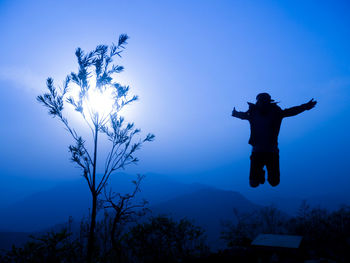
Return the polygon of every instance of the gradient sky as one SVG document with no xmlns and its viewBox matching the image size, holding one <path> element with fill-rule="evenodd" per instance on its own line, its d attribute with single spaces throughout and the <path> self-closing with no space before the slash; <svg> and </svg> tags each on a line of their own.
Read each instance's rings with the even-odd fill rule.
<svg viewBox="0 0 350 263">
<path fill-rule="evenodd" d="M 347 193 L 350 183 L 349 162 L 350 98 L 350 4 L 345 1 L 134 1 L 33 1 L 1 0 L 0 5 L 0 110 L 1 166 L 0 191 L 19 193 L 25 188 L 35 190 L 51 183 L 79 178 L 79 172 L 69 160 L 68 146 L 72 140 L 59 122 L 48 116 L 46 110 L 36 102 L 36 96 L 45 91 L 45 79 L 51 75 L 59 85 L 66 75 L 77 69 L 74 53 L 77 46 L 87 51 L 99 44 L 112 44 L 122 32 L 131 36 L 120 63 L 126 71 L 120 75 L 120 82 L 131 85 L 131 92 L 138 95 L 141 99 L 130 107 L 126 116 L 145 132 L 153 132 L 156 136 L 155 142 L 145 145 L 139 153 L 140 164 L 125 171 L 132 173 L 157 173 L 171 176 L 186 182 L 199 182 L 248 194 L 257 193 L 262 195 L 273 192 L 283 195 L 294 195 Z M 233 106 L 240 110 L 247 110 L 247 101 L 254 102 L 258 92 L 269 92 L 282 108 L 299 105 L 314 97 L 318 102 L 315 109 L 283 121 L 280 136 L 281 184 L 275 190 L 266 184 L 258 189 L 250 189 L 248 185 L 249 159 L 251 148 L 248 144 L 249 123 L 230 117 Z"/>
</svg>

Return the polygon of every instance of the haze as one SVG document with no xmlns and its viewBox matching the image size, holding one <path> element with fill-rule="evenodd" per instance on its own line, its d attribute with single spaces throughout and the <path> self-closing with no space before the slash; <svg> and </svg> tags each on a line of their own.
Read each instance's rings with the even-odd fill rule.
<svg viewBox="0 0 350 263">
<path fill-rule="evenodd" d="M 45 91 L 46 78 L 52 76 L 57 84 L 61 84 L 65 76 L 78 68 L 74 54 L 76 47 L 89 50 L 100 44 L 112 44 L 122 32 L 131 36 L 122 59 L 117 62 L 125 67 L 119 81 L 130 85 L 132 94 L 139 94 L 140 100 L 131 106 L 125 115 L 146 133 L 151 132 L 157 136 L 155 142 L 145 145 L 139 154 L 140 162 L 137 166 L 127 168 L 126 173 L 159 174 L 187 183 L 196 182 L 242 193 L 251 198 L 258 199 L 272 194 L 281 198 L 290 197 L 302 198 L 325 195 L 334 196 L 340 201 L 349 200 L 348 189 L 350 181 L 348 168 L 350 96 L 350 30 L 349 3 L 345 1 L 211 1 L 98 1 L 4 1 L 0 2 L 0 33 L 1 37 L 0 86 L 1 151 L 0 202 L 5 205 L 30 193 L 48 188 L 56 184 L 80 178 L 79 172 L 69 160 L 68 146 L 72 140 L 59 122 L 49 117 L 45 109 L 35 101 L 36 96 Z M 266 184 L 256 189 L 250 189 L 248 182 L 250 146 L 248 145 L 249 123 L 230 117 L 233 106 L 242 111 L 247 109 L 247 102 L 255 102 L 255 96 L 260 92 L 268 92 L 284 108 L 302 104 L 314 97 L 318 102 L 315 109 L 283 121 L 279 139 L 281 170 L 281 184 L 276 189 Z"/>
</svg>

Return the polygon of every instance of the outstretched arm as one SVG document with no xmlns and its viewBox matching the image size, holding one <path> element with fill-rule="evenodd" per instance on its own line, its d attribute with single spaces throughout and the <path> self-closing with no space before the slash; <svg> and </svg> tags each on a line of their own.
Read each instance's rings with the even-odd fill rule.
<svg viewBox="0 0 350 263">
<path fill-rule="evenodd" d="M 232 116 L 238 118 L 245 120 L 246 120 L 249 118 L 249 114 L 247 110 L 247 112 L 242 112 L 236 111 L 235 107 L 232 112 Z"/>
<path fill-rule="evenodd" d="M 287 108 L 282 111 L 283 117 L 288 117 L 297 115 L 301 113 L 306 110 L 310 110 L 311 109 L 316 105 L 317 101 L 314 101 L 314 99 L 311 99 L 310 101 L 306 103 L 299 106 L 291 107 L 292 108 Z"/>
</svg>

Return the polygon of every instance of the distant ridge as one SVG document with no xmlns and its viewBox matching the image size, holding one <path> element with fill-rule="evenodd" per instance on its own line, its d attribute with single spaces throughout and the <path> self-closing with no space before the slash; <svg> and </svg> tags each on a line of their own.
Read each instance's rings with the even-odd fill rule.
<svg viewBox="0 0 350 263">
<path fill-rule="evenodd" d="M 150 202 L 149 206 L 152 211 L 151 215 L 166 214 L 171 216 L 175 219 L 186 218 L 194 221 L 195 224 L 204 227 L 211 246 L 218 248 L 224 246 L 220 240 L 221 222 L 224 220 L 234 220 L 233 212 L 234 208 L 241 212 L 249 212 L 261 207 L 248 200 L 238 192 L 221 190 L 203 185 L 199 184 L 184 184 L 168 178 L 157 175 L 148 175 L 145 180 L 139 198 L 145 198 Z M 5 210 L 5 214 L 0 218 L 0 224 L 4 230 L 0 232 L 0 248 L 8 248 L 8 244 L 6 240 L 16 244 L 20 244 L 27 240 L 29 233 L 41 233 L 53 227 L 55 229 L 64 223 L 68 221 L 69 216 L 73 216 L 74 222 L 78 223 L 81 217 L 87 214 L 90 203 L 90 198 L 88 190 L 83 181 L 75 181 L 71 183 L 59 185 L 50 190 L 37 193 L 9 207 Z M 111 183 L 115 191 L 127 190 L 132 187 L 131 181 L 134 177 L 126 175 Z"/>
<path fill-rule="evenodd" d="M 54 187 L 49 190 L 38 192 L 20 200 L 3 209 L 4 212 L 0 218 L 0 223 L 1 231 L 26 232 L 31 232 L 40 231 L 53 225 L 68 221 L 69 215 L 78 220 L 88 213 L 90 205 L 90 194 L 85 181 L 83 179 L 61 184 Z M 141 185 L 141 193 L 137 196 L 141 199 L 146 198 L 151 206 L 161 202 L 171 199 L 180 195 L 192 192 L 205 187 L 199 184 L 184 184 L 165 176 L 150 174 L 145 177 Z M 133 186 L 131 182 L 137 177 L 127 174 L 121 173 L 112 180 L 110 184 L 114 192 L 127 192 L 131 190 Z"/>
</svg>

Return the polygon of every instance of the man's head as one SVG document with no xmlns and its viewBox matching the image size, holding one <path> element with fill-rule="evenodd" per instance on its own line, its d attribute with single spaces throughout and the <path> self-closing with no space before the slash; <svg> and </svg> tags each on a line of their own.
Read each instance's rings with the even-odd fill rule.
<svg viewBox="0 0 350 263">
<path fill-rule="evenodd" d="M 262 105 L 272 103 L 270 102 L 274 102 L 274 100 L 272 100 L 270 95 L 267 93 L 260 93 L 256 96 L 257 104 L 258 104 Z"/>
</svg>

